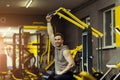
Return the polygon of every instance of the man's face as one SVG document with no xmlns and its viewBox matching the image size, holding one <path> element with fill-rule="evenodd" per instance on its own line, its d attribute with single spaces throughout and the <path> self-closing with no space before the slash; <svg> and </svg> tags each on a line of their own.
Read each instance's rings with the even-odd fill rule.
<svg viewBox="0 0 120 80">
<path fill-rule="evenodd" d="M 61 47 L 63 44 L 63 38 L 62 40 L 61 36 L 55 36 L 55 46 L 57 47 Z"/>
</svg>

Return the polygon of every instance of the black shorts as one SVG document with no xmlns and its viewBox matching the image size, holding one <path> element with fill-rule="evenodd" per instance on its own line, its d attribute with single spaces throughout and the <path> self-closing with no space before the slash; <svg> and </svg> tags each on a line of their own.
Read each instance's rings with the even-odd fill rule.
<svg viewBox="0 0 120 80">
<path fill-rule="evenodd" d="M 56 75 L 54 76 L 54 80 L 73 80 L 73 73 L 69 71 L 70 72 L 67 72 L 61 75 Z"/>
</svg>

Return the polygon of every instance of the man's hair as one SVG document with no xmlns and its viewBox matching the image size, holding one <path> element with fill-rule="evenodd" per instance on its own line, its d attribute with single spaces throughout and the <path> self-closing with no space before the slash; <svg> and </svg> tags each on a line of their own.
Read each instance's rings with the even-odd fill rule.
<svg viewBox="0 0 120 80">
<path fill-rule="evenodd" d="M 64 37 L 63 34 L 59 33 L 55 33 L 55 38 L 57 36 L 61 36 L 61 37 L 64 41 Z"/>
</svg>

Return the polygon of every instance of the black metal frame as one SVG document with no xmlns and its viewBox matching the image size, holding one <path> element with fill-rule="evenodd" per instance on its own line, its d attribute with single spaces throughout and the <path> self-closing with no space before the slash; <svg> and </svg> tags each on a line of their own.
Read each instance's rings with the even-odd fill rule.
<svg viewBox="0 0 120 80">
<path fill-rule="evenodd" d="M 92 67 L 93 65 L 92 60 L 93 62 L 92 57 L 93 59 L 92 52 L 92 34 L 90 26 L 89 28 L 85 29 L 82 34 L 82 41 L 83 45 L 82 56 L 82 70 L 87 72 L 91 74 L 92 74 Z"/>
</svg>

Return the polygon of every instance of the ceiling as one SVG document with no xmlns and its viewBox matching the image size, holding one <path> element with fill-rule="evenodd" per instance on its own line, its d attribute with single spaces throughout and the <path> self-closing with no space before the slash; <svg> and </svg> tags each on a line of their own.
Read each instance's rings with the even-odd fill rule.
<svg viewBox="0 0 120 80">
<path fill-rule="evenodd" d="M 0 0 L 0 14 L 27 14 L 34 15 L 32 14 L 37 15 L 46 15 L 46 14 L 55 10 L 59 8 L 60 7 L 62 7 L 73 10 L 74 9 L 78 8 L 82 5 L 91 1 L 94 1 L 92 0 L 33 0 L 33 1 L 29 7 L 27 8 L 25 7 L 25 3 L 26 4 L 28 0 Z"/>
</svg>

